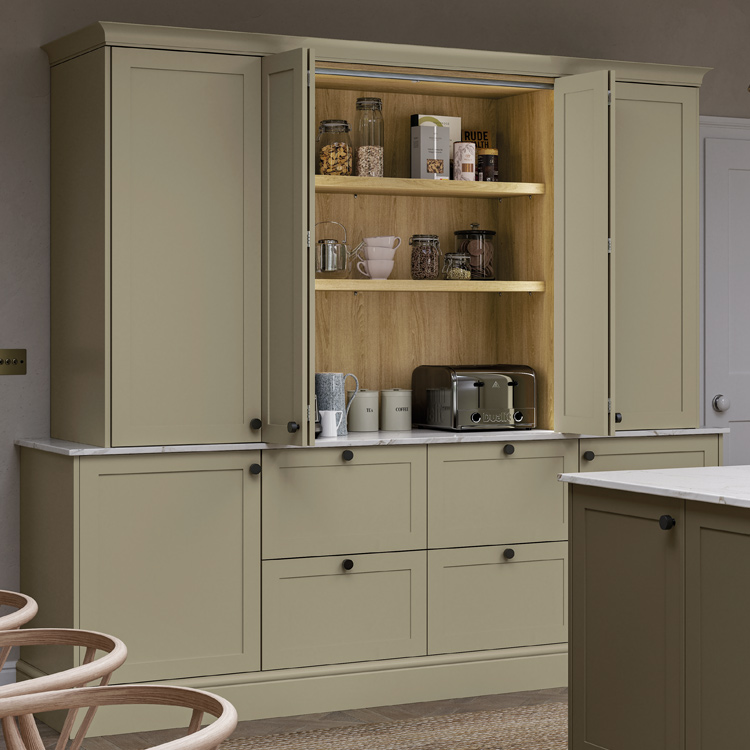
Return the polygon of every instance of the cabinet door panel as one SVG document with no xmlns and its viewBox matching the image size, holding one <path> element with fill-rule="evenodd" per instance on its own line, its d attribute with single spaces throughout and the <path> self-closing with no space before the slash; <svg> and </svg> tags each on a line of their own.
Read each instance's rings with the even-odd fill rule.
<svg viewBox="0 0 750 750">
<path fill-rule="evenodd" d="M 691 750 L 711 750 L 715 748 L 738 748 L 746 746 L 750 732 L 750 714 L 747 710 L 747 676 L 750 671 L 750 650 L 747 645 L 747 625 L 750 620 L 750 600 L 745 583 L 750 577 L 750 518 L 746 509 L 717 506 L 700 503 L 687 503 L 686 539 L 686 749 Z"/>
<path fill-rule="evenodd" d="M 570 470 L 577 470 L 575 441 L 518 441 L 512 444 L 515 451 L 509 455 L 503 452 L 503 444 L 441 445 L 428 445 L 429 486 L 428 543 L 430 548 L 467 546 L 540 541 L 559 541 L 567 538 L 567 485 L 557 481 L 557 474 Z"/>
<path fill-rule="evenodd" d="M 260 60 L 236 56 L 114 48 L 112 60 L 112 445 L 245 442 L 257 439 L 249 429 L 249 420 L 260 415 L 260 367 L 255 353 L 260 344 L 260 211 L 258 205 L 260 189 Z"/>
<path fill-rule="evenodd" d="M 555 431 L 599 435 L 609 435 L 608 399 L 611 395 L 609 345 L 612 311 L 610 307 L 608 245 L 610 218 L 610 160 L 613 156 L 609 140 L 615 133 L 607 95 L 613 84 L 609 71 L 558 78 L 555 86 Z"/>
<path fill-rule="evenodd" d="M 265 442 L 310 446 L 314 441 L 314 421 L 311 416 L 314 400 L 314 269 L 311 265 L 311 229 L 314 222 L 314 175 L 312 171 L 314 96 L 314 63 L 310 50 L 301 49 L 262 58 L 263 155 L 262 224 L 262 400 L 263 438 Z M 290 431 L 291 423 L 297 423 L 297 429 Z"/>
<path fill-rule="evenodd" d="M 341 449 L 289 450 L 264 451 L 263 460 L 263 559 L 416 549 L 426 547 L 426 497 L 427 493 L 426 446 L 396 447 L 373 446 L 354 448 L 352 460 L 344 461 Z"/>
<path fill-rule="evenodd" d="M 433 654 L 567 642 L 567 543 L 555 543 L 514 545 L 512 559 L 504 557 L 505 547 L 486 547 L 428 551 L 428 614 L 429 630 L 428 653 Z"/>
<path fill-rule="evenodd" d="M 618 83 L 616 107 L 616 242 L 614 250 L 616 270 L 615 289 L 617 312 L 614 343 L 616 350 L 615 398 L 612 408 L 623 416 L 616 429 L 627 430 L 694 427 L 698 426 L 698 137 L 697 88 Z"/>
<path fill-rule="evenodd" d="M 259 639 L 260 561 L 259 548 L 260 482 L 247 471 L 250 463 L 259 461 L 259 452 L 241 452 L 226 454 L 201 454 L 141 456 L 91 457 L 81 458 L 80 523 L 80 627 L 116 634 L 129 646 L 128 661 L 114 674 L 117 682 L 148 681 L 259 670 Z"/>
<path fill-rule="evenodd" d="M 571 750 L 638 748 L 644 750 L 679 750 L 683 747 L 684 697 L 684 501 L 572 485 L 571 490 L 571 620 L 570 643 L 571 665 Z M 660 528 L 659 517 L 666 513 L 676 518 L 676 526 L 667 532 Z"/>
<path fill-rule="evenodd" d="M 307 558 L 265 561 L 263 565 L 263 670 L 422 655 L 426 653 L 426 551 L 351 556 L 353 568 L 345 570 L 342 557 Z"/>
</svg>

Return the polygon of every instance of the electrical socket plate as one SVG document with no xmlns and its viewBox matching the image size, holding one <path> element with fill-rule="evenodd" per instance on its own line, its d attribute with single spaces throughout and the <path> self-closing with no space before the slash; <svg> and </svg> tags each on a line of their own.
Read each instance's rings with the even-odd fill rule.
<svg viewBox="0 0 750 750">
<path fill-rule="evenodd" d="M 0 375 L 25 375 L 27 372 L 27 349 L 0 349 Z"/>
</svg>

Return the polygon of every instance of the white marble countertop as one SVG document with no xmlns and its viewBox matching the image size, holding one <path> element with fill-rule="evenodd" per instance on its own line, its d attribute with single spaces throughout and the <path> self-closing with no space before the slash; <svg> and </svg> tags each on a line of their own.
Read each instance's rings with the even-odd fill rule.
<svg viewBox="0 0 750 750">
<path fill-rule="evenodd" d="M 750 508 L 750 466 L 713 466 L 707 467 L 576 473 L 564 473 L 558 475 L 559 480 L 576 484 L 698 501 Z"/>
<path fill-rule="evenodd" d="M 527 440 L 572 439 L 586 438 L 595 436 L 561 433 L 545 430 L 501 430 L 477 432 L 457 432 L 423 429 L 415 429 L 410 431 L 392 432 L 351 432 L 347 435 L 336 438 L 317 438 L 314 447 L 348 447 L 386 445 L 411 445 L 464 443 L 515 442 Z M 142 454 L 264 450 L 292 447 L 283 445 L 260 443 L 148 446 L 105 448 L 44 437 L 38 438 L 24 438 L 15 440 L 15 445 L 70 456 L 125 455 Z M 698 428 L 692 429 L 625 431 L 618 432 L 615 437 L 640 437 L 717 434 L 728 432 L 728 428 Z"/>
</svg>

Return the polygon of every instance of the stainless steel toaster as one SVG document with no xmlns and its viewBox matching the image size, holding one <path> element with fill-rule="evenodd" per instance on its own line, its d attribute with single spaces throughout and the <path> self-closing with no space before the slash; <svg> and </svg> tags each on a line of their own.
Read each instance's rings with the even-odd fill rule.
<svg viewBox="0 0 750 750">
<path fill-rule="evenodd" d="M 460 431 L 498 429 L 536 428 L 536 380 L 534 370 L 528 366 L 516 365 L 440 366 L 425 365 L 415 368 L 412 375 L 412 406 L 414 426 Z"/>
</svg>

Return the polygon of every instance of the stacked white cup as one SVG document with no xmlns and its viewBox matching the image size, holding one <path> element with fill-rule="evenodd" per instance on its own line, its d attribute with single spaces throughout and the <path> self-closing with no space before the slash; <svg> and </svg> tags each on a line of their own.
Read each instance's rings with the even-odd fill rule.
<svg viewBox="0 0 750 750">
<path fill-rule="evenodd" d="M 387 279 L 393 269 L 395 252 L 402 242 L 398 236 L 379 236 L 364 238 L 360 251 L 362 258 L 357 265 L 358 270 L 367 278 L 376 279 Z"/>
</svg>

